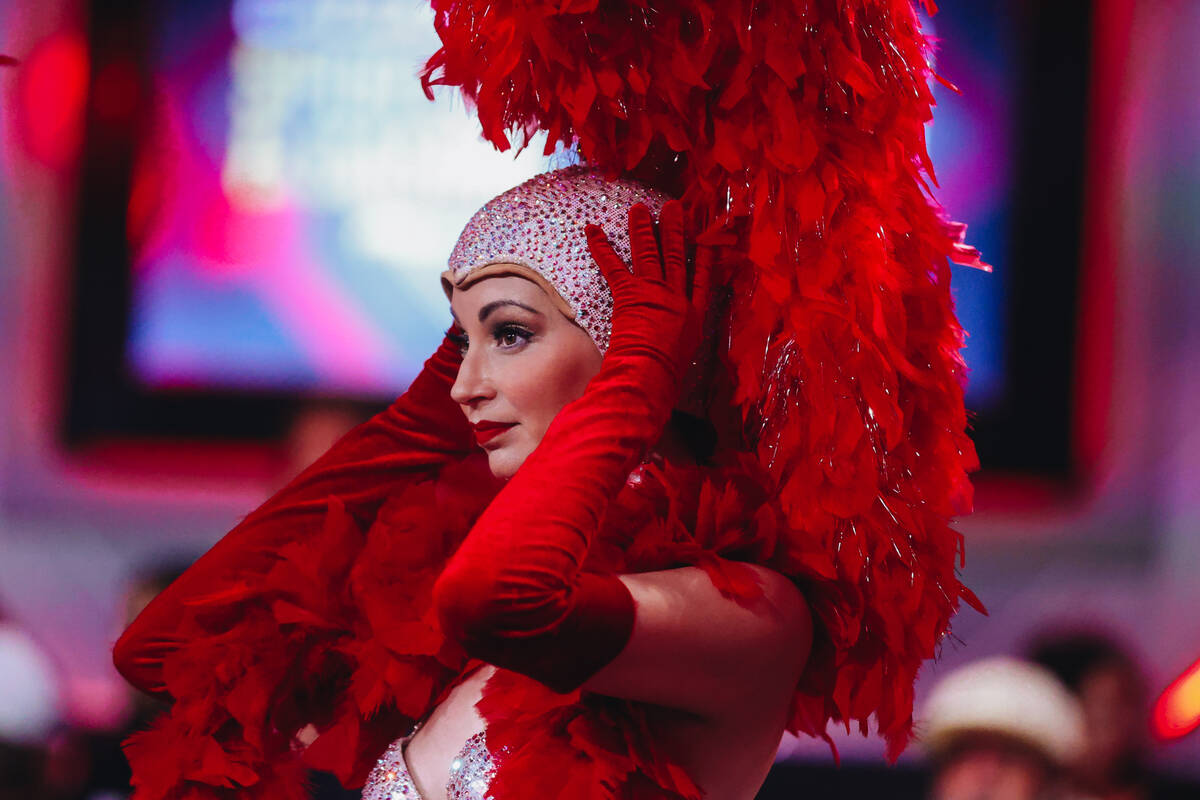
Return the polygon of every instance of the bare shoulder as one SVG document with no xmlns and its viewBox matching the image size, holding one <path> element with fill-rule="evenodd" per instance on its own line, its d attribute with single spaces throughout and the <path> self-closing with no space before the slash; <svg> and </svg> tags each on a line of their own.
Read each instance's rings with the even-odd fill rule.
<svg viewBox="0 0 1200 800">
<path fill-rule="evenodd" d="M 803 594 L 789 579 L 769 568 L 746 564 L 727 564 L 727 577 L 746 588 L 758 586 L 751 599 L 735 600 L 721 593 L 705 570 L 692 567 L 621 576 L 636 603 L 634 631 L 624 651 L 587 683 L 586 689 L 650 704 L 648 720 L 660 745 L 697 782 L 707 796 L 746 800 L 754 797 L 772 762 L 789 715 L 793 693 L 811 648 L 813 622 Z"/>
<path fill-rule="evenodd" d="M 621 576 L 638 602 L 639 615 L 644 624 L 662 624 L 661 634 L 673 628 L 663 616 L 674 615 L 681 635 L 698 637 L 721 649 L 731 649 L 734 644 L 790 645 L 807 652 L 811 630 L 811 616 L 804 596 L 792 581 L 776 571 L 760 565 L 733 562 L 726 564 L 728 578 L 748 589 L 755 584 L 756 590 L 738 592 L 738 597 L 725 596 L 704 569 L 690 567 Z"/>
<path fill-rule="evenodd" d="M 633 634 L 623 653 L 589 681 L 588 690 L 657 704 L 709 717 L 727 717 L 730 713 L 764 705 L 786 704 L 807 659 L 812 639 L 812 618 L 802 593 L 789 579 L 769 568 L 751 564 L 729 563 L 729 578 L 746 586 L 758 585 L 750 598 L 732 599 L 721 593 L 705 570 L 691 567 L 620 576 L 635 600 L 636 612 Z"/>
</svg>

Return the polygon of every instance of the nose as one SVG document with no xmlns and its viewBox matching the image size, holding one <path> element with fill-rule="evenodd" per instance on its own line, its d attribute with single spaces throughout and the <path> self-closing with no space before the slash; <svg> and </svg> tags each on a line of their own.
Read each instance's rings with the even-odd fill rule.
<svg viewBox="0 0 1200 800">
<path fill-rule="evenodd" d="M 474 353 L 469 348 L 461 364 L 455 381 L 449 393 L 453 401 L 464 407 L 472 407 L 495 396 L 495 390 L 488 375 L 483 354 Z"/>
</svg>

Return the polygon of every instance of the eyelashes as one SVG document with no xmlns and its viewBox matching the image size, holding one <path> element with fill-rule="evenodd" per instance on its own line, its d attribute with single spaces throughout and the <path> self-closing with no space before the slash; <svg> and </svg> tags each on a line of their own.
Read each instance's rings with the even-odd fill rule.
<svg viewBox="0 0 1200 800">
<path fill-rule="evenodd" d="M 532 337 L 532 332 L 522 326 L 512 323 L 502 323 L 492 330 L 493 340 L 503 349 L 512 349 L 525 345 Z"/>
<path fill-rule="evenodd" d="M 521 325 L 511 322 L 498 322 L 490 330 L 491 337 L 497 348 L 503 351 L 514 351 L 523 348 L 534 336 L 533 332 Z M 449 339 L 457 345 L 461 354 L 465 356 L 469 347 L 470 341 L 468 336 L 459 329 L 449 334 Z"/>
</svg>

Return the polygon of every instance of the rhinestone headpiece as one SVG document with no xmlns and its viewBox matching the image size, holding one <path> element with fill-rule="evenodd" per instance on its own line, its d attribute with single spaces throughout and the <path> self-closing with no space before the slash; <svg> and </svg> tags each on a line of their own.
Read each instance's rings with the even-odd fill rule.
<svg viewBox="0 0 1200 800">
<path fill-rule="evenodd" d="M 453 287 L 464 287 L 490 274 L 523 274 L 548 289 L 564 313 L 586 331 L 603 354 L 608 349 L 613 301 L 609 288 L 589 252 L 585 232 L 587 223 L 601 226 L 617 254 L 628 264 L 631 259 L 627 214 L 630 207 L 641 202 L 657 217 L 668 196 L 642 183 L 626 179 L 607 180 L 603 172 L 587 166 L 572 166 L 539 175 L 489 201 L 467 224 L 453 249 L 443 281 L 448 296 Z M 517 269 L 498 266 L 514 265 Z"/>
</svg>

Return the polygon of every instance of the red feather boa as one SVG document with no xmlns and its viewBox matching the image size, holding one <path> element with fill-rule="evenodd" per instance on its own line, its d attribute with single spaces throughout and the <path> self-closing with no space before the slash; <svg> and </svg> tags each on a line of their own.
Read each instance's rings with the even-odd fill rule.
<svg viewBox="0 0 1200 800">
<path fill-rule="evenodd" d="M 361 786 L 373 762 L 390 742 L 427 714 L 469 665 L 460 648 L 442 635 L 430 603 L 431 585 L 489 497 L 478 495 L 477 467 L 466 463 L 446 468 L 438 479 L 417 484 L 385 503 L 365 532 L 338 502 L 333 504 L 320 534 L 286 546 L 259 572 L 245 572 L 238 587 L 191 602 L 179 622 L 187 643 L 169 656 L 163 671 L 167 690 L 176 700 L 168 716 L 126 744 L 139 800 L 194 800 L 218 798 L 303 798 L 305 769 L 330 770 L 347 786 Z M 760 590 L 753 574 L 739 562 L 766 564 L 796 580 L 830 633 L 819 669 L 838 662 L 854 648 L 859 626 L 833 624 L 846 610 L 846 588 L 822 543 L 788 532 L 782 509 L 762 489 L 765 481 L 748 455 L 721 468 L 643 466 L 610 507 L 584 569 L 599 573 L 630 573 L 693 565 L 705 569 L 721 592 L 738 602 L 752 600 Z M 496 798 L 699 798 L 699 791 L 684 771 L 659 752 L 637 703 L 577 692 L 561 696 L 523 675 L 499 670 L 486 686 L 480 709 L 488 722 L 488 747 L 503 754 L 491 791 Z M 799 714 L 829 678 L 812 669 L 795 695 Z M 299 731 L 311 722 L 320 734 L 306 750 L 294 744 Z M 545 769 L 547 763 L 573 765 L 570 769 Z"/>
<path fill-rule="evenodd" d="M 477 110 L 484 134 L 501 150 L 545 130 L 549 152 L 557 141 L 576 142 L 592 163 L 653 182 L 683 197 L 695 240 L 724 267 L 729 296 L 716 338 L 720 343 L 710 408 L 727 444 L 754 450 L 785 513 L 787 536 L 806 542 L 808 556 L 839 587 L 827 604 L 816 601 L 832 646 L 818 655 L 801 688 L 790 727 L 820 736 L 830 719 L 865 727 L 872 714 L 895 757 L 911 735 L 912 685 L 921 662 L 933 656 L 960 598 L 980 607 L 954 576 L 962 545 L 948 520 L 970 510 L 972 493 L 966 473 L 978 467 L 963 402 L 962 331 L 954 315 L 948 261 L 985 267 L 929 194 L 933 171 L 925 148 L 924 125 L 931 115 L 927 45 L 909 0 L 684 0 L 669 3 L 646 0 L 432 0 L 442 47 L 428 62 L 423 78 L 428 94 L 433 85 L 457 86 Z"/>
</svg>

